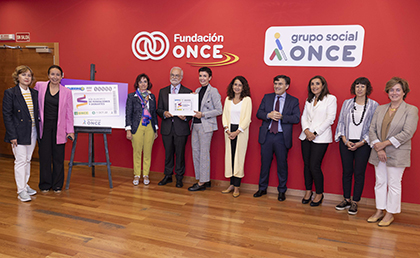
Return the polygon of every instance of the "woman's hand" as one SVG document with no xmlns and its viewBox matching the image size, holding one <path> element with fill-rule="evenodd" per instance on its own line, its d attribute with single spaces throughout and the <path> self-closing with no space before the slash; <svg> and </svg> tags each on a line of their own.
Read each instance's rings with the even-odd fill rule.
<svg viewBox="0 0 420 258">
<path fill-rule="evenodd" d="M 17 139 L 14 139 L 10 140 L 10 141 L 12 145 L 12 147 L 17 147 L 18 143 L 17 145 Z"/>
<path fill-rule="evenodd" d="M 126 133 L 126 137 L 128 140 L 132 140 L 132 135 L 131 130 L 127 130 Z"/>
<path fill-rule="evenodd" d="M 194 111 L 195 113 L 195 115 L 193 117 L 200 119 L 202 118 L 202 112 L 198 111 Z"/>
<path fill-rule="evenodd" d="M 74 137 L 75 139 L 74 133 L 68 133 L 66 137 L 69 138 L 67 137 L 71 137 L 71 140 L 74 141 Z"/>
<path fill-rule="evenodd" d="M 316 135 L 314 135 L 311 131 L 310 133 L 309 129 L 305 129 L 304 134 L 305 132 L 306 138 L 308 141 L 313 141 L 315 139 Z"/>
<path fill-rule="evenodd" d="M 357 150 L 359 148 L 365 144 L 364 141 L 362 141 L 355 143 L 349 141 L 347 144 L 348 150 L 353 151 Z"/>
<path fill-rule="evenodd" d="M 238 129 L 237 131 L 228 133 L 228 138 L 231 140 L 235 139 L 240 132 Z"/>
<path fill-rule="evenodd" d="M 389 140 L 385 140 L 387 141 L 375 143 L 373 147 L 374 147 L 374 148 L 378 153 L 380 150 L 384 150 L 386 146 L 387 147 L 389 145 L 391 145 L 391 142 Z"/>
<path fill-rule="evenodd" d="M 387 158 L 385 150 L 381 150 L 377 152 L 379 160 L 382 162 L 386 162 L 387 160 Z"/>
</svg>

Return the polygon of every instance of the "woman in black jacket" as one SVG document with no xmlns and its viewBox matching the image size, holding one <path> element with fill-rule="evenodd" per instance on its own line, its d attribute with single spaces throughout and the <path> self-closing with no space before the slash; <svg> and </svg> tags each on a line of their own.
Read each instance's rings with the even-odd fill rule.
<svg viewBox="0 0 420 258">
<path fill-rule="evenodd" d="M 29 187 L 28 183 L 30 176 L 30 166 L 32 155 L 35 147 L 39 129 L 38 116 L 38 92 L 29 87 L 34 81 L 33 72 L 28 66 L 20 65 L 15 70 L 12 76 L 16 86 L 8 89 L 4 92 L 3 105 L 3 117 L 6 130 L 5 142 L 11 143 L 12 151 L 15 157 L 15 164 L 14 169 L 15 179 L 17 186 L 18 199 L 24 202 L 31 201 L 31 195 L 35 195 L 37 192 Z"/>
</svg>

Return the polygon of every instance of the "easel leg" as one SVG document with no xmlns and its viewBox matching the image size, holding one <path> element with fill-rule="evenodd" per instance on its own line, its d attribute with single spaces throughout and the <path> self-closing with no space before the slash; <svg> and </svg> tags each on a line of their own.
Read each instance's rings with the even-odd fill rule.
<svg viewBox="0 0 420 258">
<path fill-rule="evenodd" d="M 110 165 L 111 165 L 109 157 L 108 145 L 107 138 L 106 134 L 103 134 L 104 138 L 104 144 L 106 157 L 106 161 L 108 174 L 110 188 L 113 188 L 113 186 L 111 174 L 111 170 Z"/>
<path fill-rule="evenodd" d="M 66 183 L 65 190 L 69 189 L 69 186 L 71 175 L 74 159 L 76 146 L 77 144 L 78 134 L 76 131 L 75 136 L 75 138 L 72 146 L 71 157 L 70 159 L 68 173 Z"/>
</svg>

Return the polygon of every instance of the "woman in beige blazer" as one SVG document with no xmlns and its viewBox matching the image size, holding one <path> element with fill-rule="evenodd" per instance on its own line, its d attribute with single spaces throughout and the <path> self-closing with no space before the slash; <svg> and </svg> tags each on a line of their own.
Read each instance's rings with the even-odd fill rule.
<svg viewBox="0 0 420 258">
<path fill-rule="evenodd" d="M 247 80 L 242 76 L 236 76 L 230 83 L 228 87 L 222 117 L 222 121 L 225 133 L 225 176 L 230 179 L 230 186 L 222 192 L 226 194 L 233 191 L 233 197 L 237 197 L 240 195 L 239 190 L 241 180 L 244 176 L 244 165 L 248 142 L 249 134 L 249 126 L 251 121 L 252 107 L 252 102 L 250 96 L 250 89 Z"/>
<path fill-rule="evenodd" d="M 417 127 L 418 119 L 418 108 L 412 105 L 407 104 L 404 100 L 410 90 L 407 81 L 401 78 L 393 77 L 386 85 L 385 89 L 391 102 L 387 104 L 379 106 L 376 110 L 371 123 L 369 133 L 372 149 L 369 162 L 375 166 L 376 181 L 375 186 L 376 213 L 367 220 L 370 224 L 380 221 L 378 226 L 389 226 L 394 219 L 393 214 L 401 213 L 401 182 L 403 173 L 406 167 L 410 167 L 411 139 Z"/>
</svg>

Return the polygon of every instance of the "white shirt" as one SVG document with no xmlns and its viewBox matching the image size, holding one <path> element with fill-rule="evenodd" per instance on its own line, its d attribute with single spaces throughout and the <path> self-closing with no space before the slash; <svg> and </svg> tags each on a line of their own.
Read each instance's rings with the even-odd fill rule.
<svg viewBox="0 0 420 258">
<path fill-rule="evenodd" d="M 234 105 L 233 100 L 230 101 L 232 101 L 231 106 L 231 117 L 230 115 L 231 120 L 231 124 L 239 124 L 240 122 L 240 115 L 242 103 L 242 99 L 239 103 L 235 104 Z"/>
<path fill-rule="evenodd" d="M 357 127 L 354 123 L 355 122 L 358 123 L 359 123 L 364 109 L 364 105 L 360 105 L 356 103 L 355 104 L 355 111 L 353 108 L 354 116 L 354 122 L 352 118 L 349 127 L 349 140 L 360 140 L 362 132 L 362 129 L 365 121 L 364 121 L 366 117 L 366 113 L 364 119 Z"/>
</svg>

